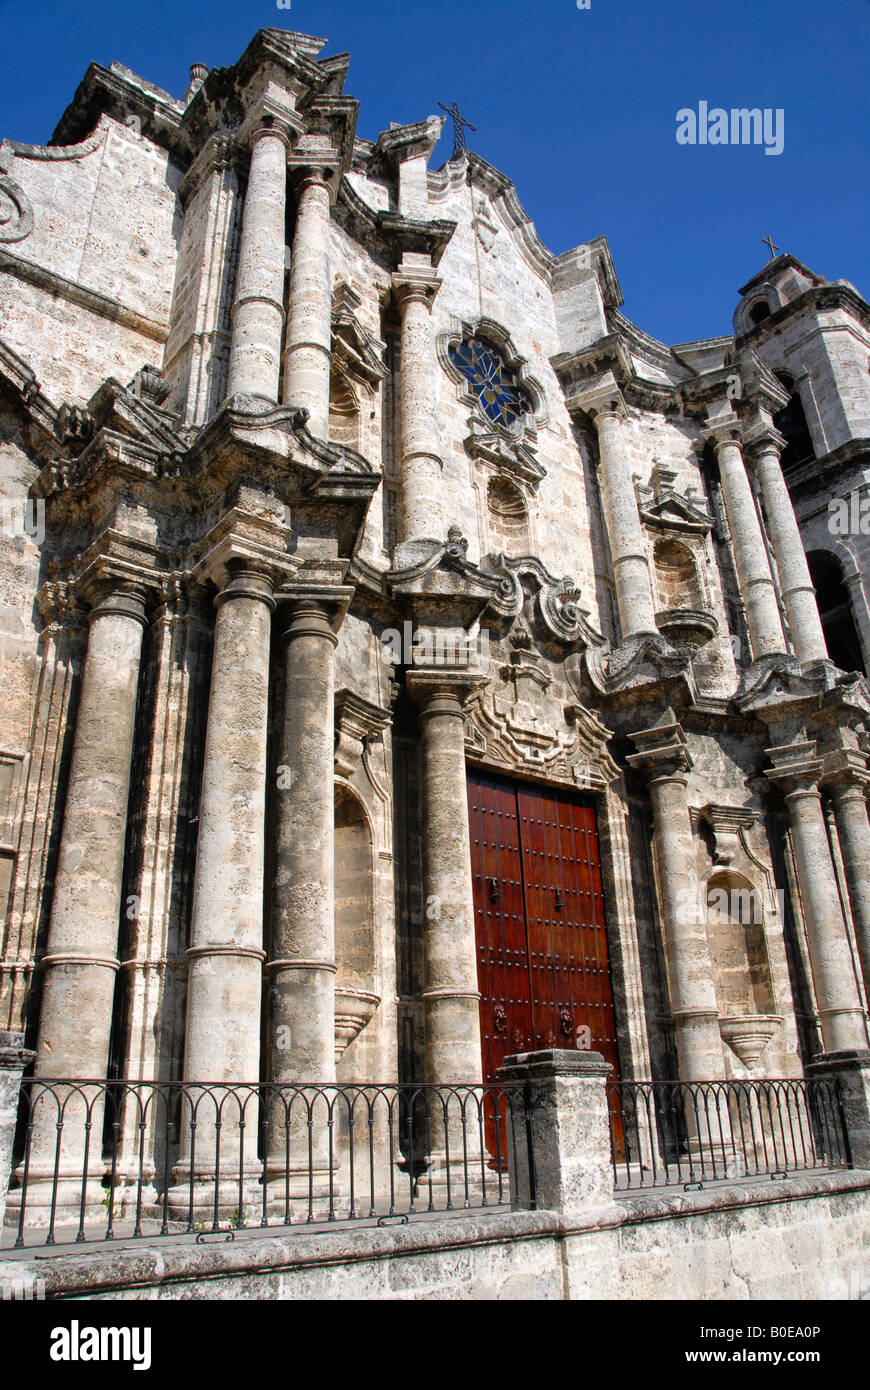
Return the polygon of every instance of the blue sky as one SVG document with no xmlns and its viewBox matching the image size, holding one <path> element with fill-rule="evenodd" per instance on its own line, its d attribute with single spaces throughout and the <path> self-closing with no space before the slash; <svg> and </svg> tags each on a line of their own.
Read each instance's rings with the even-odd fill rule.
<svg viewBox="0 0 870 1390">
<path fill-rule="evenodd" d="M 98 2 L 0 0 L 0 136 L 46 142 L 90 61 L 120 61 L 178 96 L 185 90 L 190 62 L 230 65 L 260 26 L 292 28 L 329 39 L 327 53 L 351 52 L 347 90 L 361 101 L 358 133 L 371 139 L 391 121 L 416 121 L 455 99 L 477 128 L 470 147 L 511 177 L 544 242 L 557 253 L 602 233 L 610 242 L 629 315 L 642 329 L 670 343 L 729 332 L 738 287 L 762 266 L 768 253 L 760 238 L 768 235 L 829 279 L 844 277 L 870 295 L 867 227 L 870 198 L 867 101 L 870 0 L 591 0 L 591 9 L 578 11 L 576 0 L 429 0 L 378 0 L 293 0 L 291 9 L 279 9 L 274 0 L 104 0 Z M 675 137 L 677 111 L 703 100 L 712 106 L 784 109 L 784 153 L 768 157 L 761 146 L 679 146 Z M 439 165 L 451 152 L 446 132 L 432 162 Z"/>
</svg>

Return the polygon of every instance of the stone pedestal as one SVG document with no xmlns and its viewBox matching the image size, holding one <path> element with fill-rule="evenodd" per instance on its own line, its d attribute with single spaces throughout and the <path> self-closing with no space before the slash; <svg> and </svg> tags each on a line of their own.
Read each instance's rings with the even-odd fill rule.
<svg viewBox="0 0 870 1390">
<path fill-rule="evenodd" d="M 647 774 L 653 811 L 656 877 L 663 919 L 670 1004 L 674 1021 L 680 1080 L 686 1082 L 709 1080 L 723 1076 L 724 1067 L 718 1020 L 718 1009 L 707 935 L 694 869 L 695 854 L 687 797 L 687 774 L 692 764 L 681 727 L 670 722 L 631 735 L 640 752 L 629 756 L 627 761 Z"/>
<path fill-rule="evenodd" d="M 602 504 L 609 543 L 620 622 L 622 642 L 639 633 L 656 633 L 655 611 L 646 543 L 638 507 L 635 485 L 624 437 L 621 410 L 611 404 L 595 409 L 594 420 L 598 435 L 600 452 L 599 476 Z"/>
<path fill-rule="evenodd" d="M 577 1218 L 592 1209 L 612 1204 L 614 1185 L 606 1088 L 606 1080 L 612 1069 L 599 1053 L 553 1050 L 508 1057 L 498 1073 L 498 1082 L 525 1083 L 523 1097 L 515 1102 L 517 1117 L 511 1151 L 512 1199 L 515 1207 L 557 1211 Z"/>
<path fill-rule="evenodd" d="M 829 1052 L 813 1059 L 806 1069 L 808 1079 L 835 1080 L 840 1083 L 844 1119 L 848 1137 L 851 1160 L 854 1167 L 860 1169 L 870 1169 L 870 1051 L 863 1049 Z"/>
<path fill-rule="evenodd" d="M 818 781 L 823 769 L 823 761 L 812 756 L 814 743 L 767 750 L 775 765 L 766 775 L 782 785 L 791 823 L 795 863 L 806 927 L 807 941 L 819 1020 L 826 1053 L 866 1049 L 868 1041 L 867 1027 L 840 902 Z"/>
<path fill-rule="evenodd" d="M 24 1034 L 0 1030 L 0 1235 L 2 1235 L 12 1160 L 22 1075 L 25 1068 L 34 1058 L 35 1054 L 23 1047 Z"/>
<path fill-rule="evenodd" d="M 427 1082 L 436 1085 L 480 1082 L 482 1073 L 474 910 L 467 803 L 462 697 L 476 680 L 467 674 L 419 670 L 408 674 L 408 690 L 420 705 L 423 751 L 424 949 L 424 1001 L 426 1026 Z"/>
<path fill-rule="evenodd" d="M 287 134 L 278 124 L 262 124 L 254 132 L 248 185 L 245 200 L 235 299 L 229 367 L 228 395 L 245 394 L 262 397 L 277 404 L 279 398 L 280 356 L 284 314 L 283 308 L 285 225 Z"/>
<path fill-rule="evenodd" d="M 393 285 L 401 313 L 401 431 L 402 543 L 423 538 L 443 539 L 444 528 L 441 495 L 442 463 L 434 395 L 439 376 L 431 318 L 431 306 L 441 282 L 432 271 L 419 270 L 415 273 L 402 269 L 393 276 Z"/>
<path fill-rule="evenodd" d="M 763 500 L 768 529 L 775 557 L 793 645 L 799 661 L 803 664 L 827 659 L 828 653 L 813 586 L 791 498 L 782 473 L 778 443 L 767 435 L 757 447 L 756 467 Z"/>
<path fill-rule="evenodd" d="M 297 188 L 298 202 L 290 272 L 287 333 L 283 377 L 283 401 L 295 407 L 304 407 L 309 411 L 308 428 L 317 437 L 326 439 L 328 434 L 331 352 L 331 321 L 332 307 L 329 259 L 329 207 L 328 170 L 308 169 L 302 172 Z"/>
<path fill-rule="evenodd" d="M 716 433 L 712 438 L 719 464 L 723 495 L 741 594 L 745 603 L 753 658 L 757 660 L 766 656 L 785 653 L 787 649 L 773 577 L 771 572 L 752 489 L 745 468 L 739 442 L 728 434 Z"/>
</svg>

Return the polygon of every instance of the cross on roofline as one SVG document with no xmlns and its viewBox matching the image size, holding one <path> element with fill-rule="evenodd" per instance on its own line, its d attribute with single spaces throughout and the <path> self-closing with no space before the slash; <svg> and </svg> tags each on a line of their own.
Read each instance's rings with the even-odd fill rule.
<svg viewBox="0 0 870 1390">
<path fill-rule="evenodd" d="M 770 248 L 770 258 L 771 260 L 776 258 L 777 254 L 781 249 L 773 240 L 769 235 L 767 238 L 762 238 L 762 241 Z"/>
<path fill-rule="evenodd" d="M 454 145 L 452 157 L 467 149 L 465 134 L 465 127 L 476 132 L 476 127 L 462 116 L 457 103 L 454 101 L 450 107 L 446 106 L 442 101 L 437 104 L 442 108 L 453 121 L 453 127 Z"/>
</svg>

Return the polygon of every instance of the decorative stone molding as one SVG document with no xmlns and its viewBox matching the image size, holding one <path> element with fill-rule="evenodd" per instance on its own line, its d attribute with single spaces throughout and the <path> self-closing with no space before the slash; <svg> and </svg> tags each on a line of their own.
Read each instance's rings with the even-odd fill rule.
<svg viewBox="0 0 870 1390">
<path fill-rule="evenodd" d="M 332 325 L 332 347 L 333 369 L 362 386 L 369 395 L 374 395 L 387 372 L 382 358 L 386 346 L 366 329 L 355 314 L 362 301 L 351 287 L 343 281 L 336 286 L 333 296 Z"/>
<path fill-rule="evenodd" d="M 335 729 L 336 733 L 335 768 L 340 775 L 350 778 L 361 765 L 364 752 L 369 742 L 379 737 L 382 732 L 391 722 L 391 712 L 383 709 L 346 688 L 335 693 Z"/>
<path fill-rule="evenodd" d="M 536 556 L 523 556 L 512 559 L 501 553 L 494 556 L 487 556 L 482 563 L 483 573 L 498 580 L 498 592 L 489 605 L 492 613 L 504 619 L 515 619 L 522 612 L 525 600 L 523 580 L 530 580 L 536 589 L 535 610 L 548 639 L 565 645 L 581 642 L 587 647 L 604 649 L 605 640 L 589 621 L 589 609 L 580 605 L 581 592 L 570 575 L 559 579 L 550 573 Z"/>
<path fill-rule="evenodd" d="M 713 519 L 692 487 L 682 494 L 674 486 L 677 476 L 677 472 L 658 463 L 653 470 L 651 485 L 637 485 L 638 502 L 641 518 L 648 527 L 664 531 L 703 536 L 712 531 Z"/>
<path fill-rule="evenodd" d="M 33 207 L 25 192 L 17 182 L 6 175 L 0 175 L 0 242 L 9 243 L 20 241 L 27 237 L 33 229 L 34 221 Z"/>
</svg>

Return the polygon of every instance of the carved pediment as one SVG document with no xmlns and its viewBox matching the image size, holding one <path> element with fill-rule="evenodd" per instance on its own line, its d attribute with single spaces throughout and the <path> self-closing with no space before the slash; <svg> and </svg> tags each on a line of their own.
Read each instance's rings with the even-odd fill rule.
<svg viewBox="0 0 870 1390">
<path fill-rule="evenodd" d="M 707 510 L 699 493 L 692 487 L 682 494 L 674 486 L 677 476 L 675 471 L 659 465 L 654 469 L 652 485 L 639 485 L 637 491 L 640 514 L 645 523 L 653 528 L 703 534 L 712 530 L 713 518 Z"/>
</svg>

